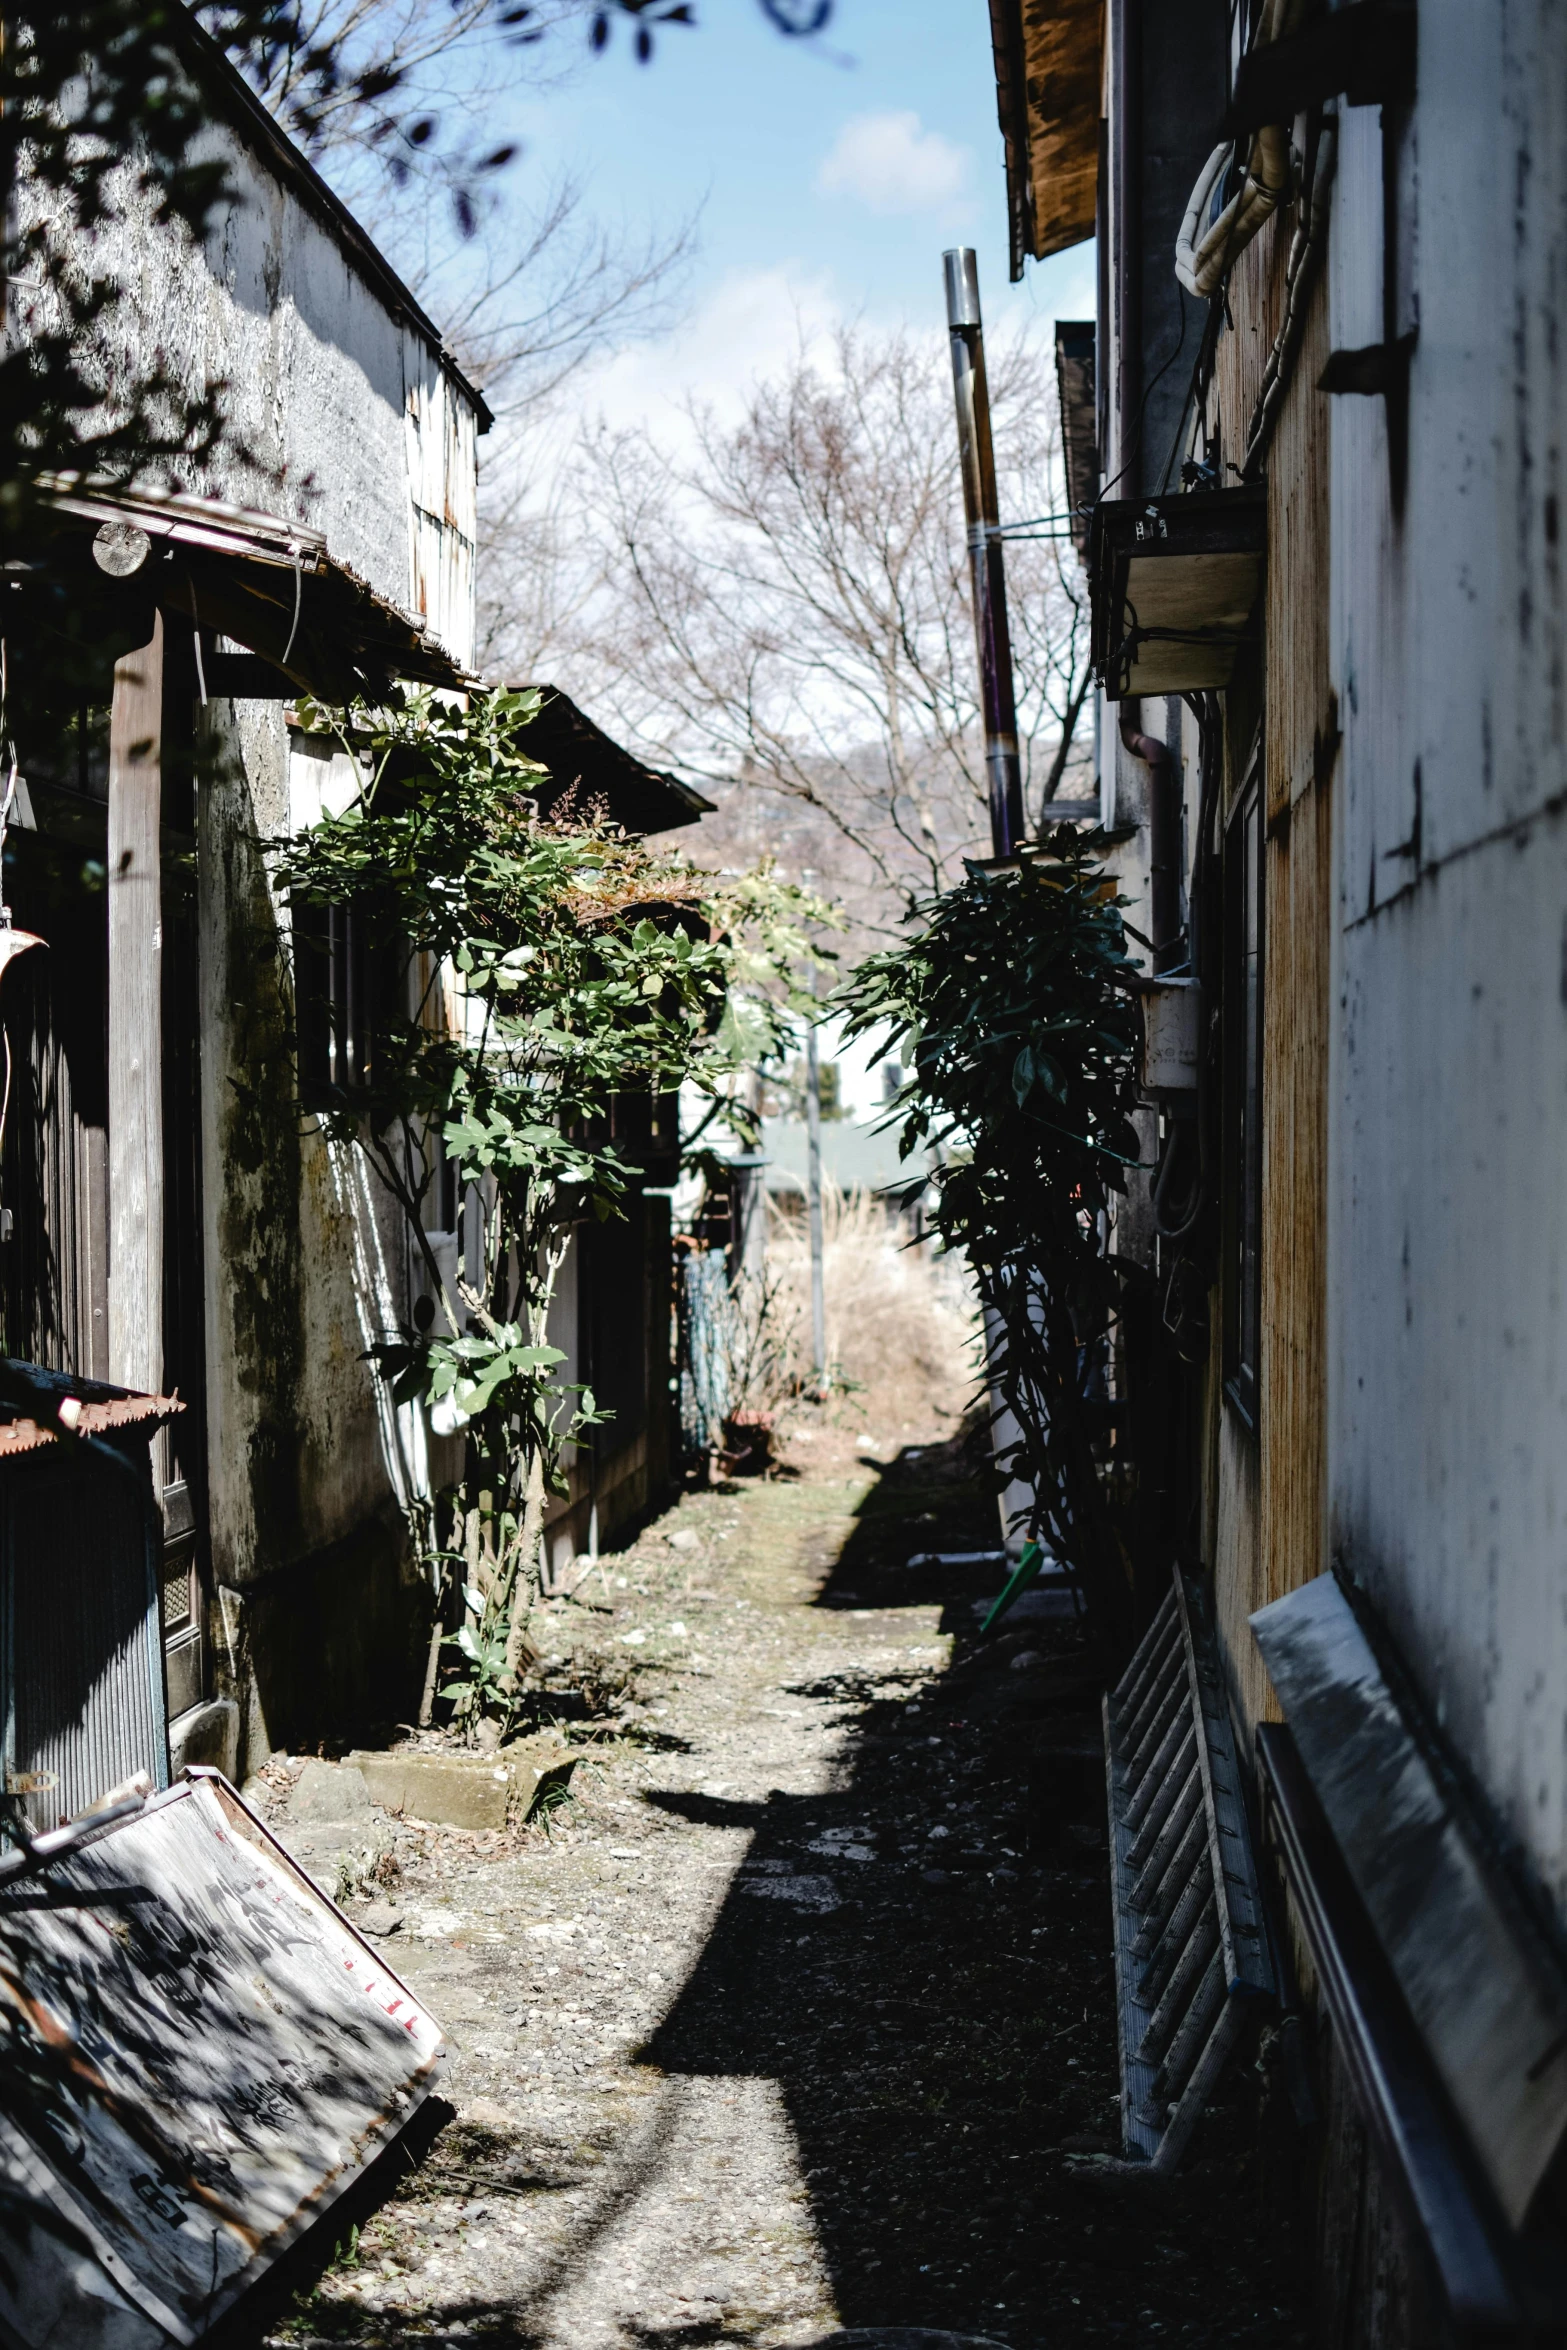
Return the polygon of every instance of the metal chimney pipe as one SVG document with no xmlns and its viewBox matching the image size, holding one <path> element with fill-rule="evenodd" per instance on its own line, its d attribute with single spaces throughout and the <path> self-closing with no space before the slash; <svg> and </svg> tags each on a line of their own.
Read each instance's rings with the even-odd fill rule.
<svg viewBox="0 0 1567 2350">
<path fill-rule="evenodd" d="M 961 247 L 944 252 L 943 261 L 983 710 L 993 854 L 1010 856 L 1025 833 L 1004 572 L 975 251 Z"/>
</svg>

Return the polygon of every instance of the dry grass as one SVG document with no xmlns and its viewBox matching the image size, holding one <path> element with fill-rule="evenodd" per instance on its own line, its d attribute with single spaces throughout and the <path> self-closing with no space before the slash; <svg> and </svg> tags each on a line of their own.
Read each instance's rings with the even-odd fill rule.
<svg viewBox="0 0 1567 2350">
<path fill-rule="evenodd" d="M 959 1411 L 973 1390 L 976 1326 L 972 1292 L 960 1262 L 938 1256 L 927 1246 L 912 1248 L 877 1200 L 862 1191 L 843 1194 L 830 1185 L 824 1187 L 824 1283 L 828 1366 L 835 1383 L 863 1395 L 871 1409 L 922 1408 L 932 1399 Z M 811 1378 L 810 1258 L 806 1220 L 774 1213 L 770 1225 L 769 1262 L 780 1391 L 803 1388 Z"/>
</svg>

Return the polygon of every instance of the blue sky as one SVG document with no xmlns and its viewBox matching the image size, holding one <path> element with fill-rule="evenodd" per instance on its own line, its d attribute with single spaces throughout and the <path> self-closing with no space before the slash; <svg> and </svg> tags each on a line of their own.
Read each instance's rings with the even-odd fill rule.
<svg viewBox="0 0 1567 2350">
<path fill-rule="evenodd" d="M 939 254 L 952 242 L 977 246 L 987 323 L 1092 313 L 1091 246 L 1031 267 L 1024 288 L 1007 286 L 1005 207 L 986 0 L 838 0 L 830 30 L 815 43 L 787 40 L 770 27 L 757 0 L 697 0 L 698 27 L 661 33 L 653 63 L 639 67 L 618 24 L 610 52 L 572 74 L 563 86 L 505 109 L 525 145 L 515 179 L 521 198 L 564 169 L 580 175 L 596 213 L 631 225 L 670 226 L 700 210 L 699 249 L 682 287 L 681 314 L 656 340 L 596 371 L 612 410 L 708 385 L 716 397 L 783 353 L 795 330 L 858 315 L 944 334 Z"/>
</svg>

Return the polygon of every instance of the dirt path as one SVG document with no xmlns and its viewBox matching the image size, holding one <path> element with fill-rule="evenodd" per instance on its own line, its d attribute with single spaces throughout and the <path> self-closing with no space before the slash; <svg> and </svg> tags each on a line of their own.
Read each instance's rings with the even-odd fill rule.
<svg viewBox="0 0 1567 2350">
<path fill-rule="evenodd" d="M 1304 2338 L 1261 2199 L 1241 2106 L 1207 2124 L 1183 2185 L 1165 2199 L 1107 2180 L 1103 2158 L 1118 2147 L 1095 1690 L 1073 1626 L 1050 1619 L 974 1650 L 975 1606 L 997 1575 L 908 1564 L 916 1552 L 990 1545 L 995 1508 L 959 1447 L 806 1428 L 781 1481 L 690 1496 L 593 1580 L 588 1607 L 552 1609 L 547 1634 L 558 1671 L 596 1657 L 635 1660 L 637 1697 L 615 1741 L 588 1751 L 552 1830 L 483 1838 L 386 1822 L 404 1872 L 387 1951 L 456 2043 L 444 2088 L 456 2114 L 269 2341 L 485 2341 L 556 2350 L 811 2344 L 843 2327 L 938 2326 L 1011 2344 L 1173 2341 L 1288 2344 Z M 331 1875 L 325 1830 L 279 1821 L 310 1867 Z"/>
</svg>

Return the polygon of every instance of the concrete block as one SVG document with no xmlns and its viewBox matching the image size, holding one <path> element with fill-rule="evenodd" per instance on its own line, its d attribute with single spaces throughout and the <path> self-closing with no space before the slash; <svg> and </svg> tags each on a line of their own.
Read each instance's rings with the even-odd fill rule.
<svg viewBox="0 0 1567 2350">
<path fill-rule="evenodd" d="M 336 1764 L 314 1759 L 306 1761 L 289 1799 L 289 1814 L 294 1821 L 344 1824 L 370 1818 L 373 1798 L 362 1773 L 352 1761 Z"/>
<path fill-rule="evenodd" d="M 537 1794 L 540 1782 L 550 1773 L 572 1765 L 579 1758 L 554 1732 L 544 1731 L 514 1742 L 502 1751 L 501 1759 L 508 1768 L 512 1790 L 519 1812 L 525 1816 Z"/>
<path fill-rule="evenodd" d="M 505 1826 L 511 1777 L 503 1761 L 491 1757 L 410 1751 L 381 1754 L 358 1752 L 351 1757 L 375 1803 L 419 1819 L 476 1831 Z"/>
</svg>

